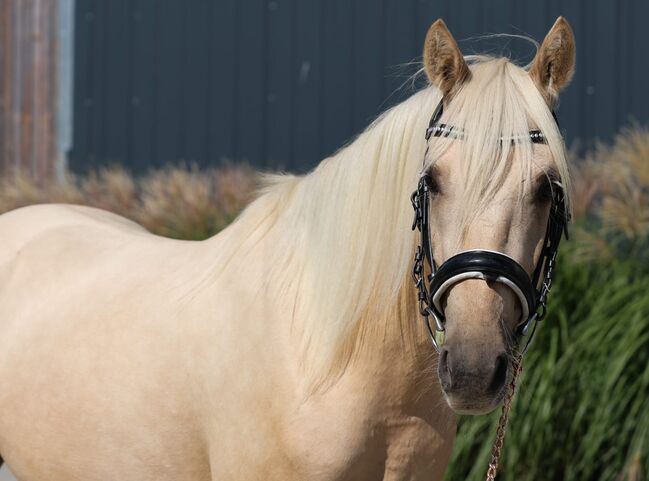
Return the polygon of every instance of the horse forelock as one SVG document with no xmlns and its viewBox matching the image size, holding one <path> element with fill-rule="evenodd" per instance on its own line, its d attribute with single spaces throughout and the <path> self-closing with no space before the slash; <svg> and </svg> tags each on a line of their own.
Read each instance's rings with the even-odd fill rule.
<svg viewBox="0 0 649 481">
<path fill-rule="evenodd" d="M 531 129 L 539 129 L 545 137 L 564 191 L 569 194 L 569 176 L 564 144 L 560 131 L 545 100 L 525 68 L 516 65 L 506 58 L 495 58 L 483 56 L 468 56 L 472 73 L 471 80 L 462 86 L 446 107 L 442 121 L 465 133 L 462 142 L 454 142 L 449 138 L 432 138 L 425 168 L 430 168 L 447 150 L 452 144 L 459 146 L 460 152 L 457 160 L 461 165 L 463 180 L 463 206 L 459 221 L 464 232 L 475 216 L 479 214 L 504 182 L 512 169 L 513 163 L 517 163 L 521 189 L 517 194 L 522 199 L 523 189 L 531 184 L 534 162 L 532 144 L 528 142 L 512 143 L 502 139 L 525 138 Z M 569 209 L 569 195 L 565 203 Z"/>
</svg>

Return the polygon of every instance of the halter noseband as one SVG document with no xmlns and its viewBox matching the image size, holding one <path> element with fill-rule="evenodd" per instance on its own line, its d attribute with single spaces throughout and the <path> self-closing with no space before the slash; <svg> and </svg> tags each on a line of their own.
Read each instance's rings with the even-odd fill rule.
<svg viewBox="0 0 649 481">
<path fill-rule="evenodd" d="M 505 284 L 516 294 L 522 309 L 521 321 L 515 330 L 518 336 L 525 336 L 533 324 L 533 329 L 523 350 L 527 349 L 535 331 L 536 324 L 545 317 L 547 299 L 551 284 L 559 243 L 563 234 L 568 237 L 567 224 L 569 220 L 565 207 L 564 195 L 560 188 L 554 189 L 544 242 L 538 262 L 531 278 L 517 261 L 500 252 L 478 249 L 464 251 L 448 259 L 438 267 L 435 262 L 430 234 L 429 212 L 431 180 L 427 172 L 420 177 L 417 189 L 410 197 L 415 213 L 412 229 L 418 229 L 421 234 L 420 243 L 417 247 L 412 274 L 418 293 L 419 308 L 434 347 L 438 352 L 443 342 L 445 319 L 442 303 L 444 294 L 454 285 L 466 279 L 474 278 Z M 432 115 L 426 134 L 426 142 L 431 136 L 464 139 L 464 131 L 439 122 L 443 112 L 443 97 Z M 528 136 L 499 139 L 503 142 L 518 143 L 528 141 L 538 144 L 546 144 L 546 138 L 540 130 L 530 130 Z M 553 117 L 558 126 L 557 115 L 552 111 Z M 430 317 L 434 318 L 434 326 L 431 326 Z"/>
</svg>

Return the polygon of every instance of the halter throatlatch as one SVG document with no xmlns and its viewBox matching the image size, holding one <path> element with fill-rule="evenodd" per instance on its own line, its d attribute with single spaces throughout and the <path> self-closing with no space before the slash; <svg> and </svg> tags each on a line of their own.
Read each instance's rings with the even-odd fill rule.
<svg viewBox="0 0 649 481">
<path fill-rule="evenodd" d="M 430 233 L 429 212 L 431 180 L 428 174 L 424 173 L 419 180 L 417 189 L 412 193 L 411 200 L 415 213 L 412 229 L 419 229 L 421 236 L 416 250 L 412 274 L 418 293 L 419 309 L 435 349 L 439 351 L 444 340 L 445 318 L 442 303 L 444 295 L 454 285 L 464 280 L 474 278 L 506 285 L 515 293 L 520 303 L 522 314 L 516 330 L 517 336 L 525 336 L 533 328 L 522 351 L 529 346 L 537 323 L 545 317 L 547 299 L 550 290 L 559 244 L 563 233 L 568 237 L 567 227 L 568 219 L 563 191 L 559 188 L 553 189 L 552 201 L 543 246 L 539 258 L 531 278 L 519 263 L 503 253 L 478 249 L 463 251 L 447 260 L 438 267 L 435 262 Z M 426 142 L 431 136 L 463 139 L 463 130 L 439 122 L 443 111 L 443 98 L 433 113 L 426 134 Z M 526 141 L 539 144 L 547 142 L 540 130 L 531 130 L 528 136 L 501 139 L 501 142 L 519 143 Z M 552 114 L 558 126 L 556 114 Z M 434 322 L 431 326 L 431 317 Z"/>
</svg>

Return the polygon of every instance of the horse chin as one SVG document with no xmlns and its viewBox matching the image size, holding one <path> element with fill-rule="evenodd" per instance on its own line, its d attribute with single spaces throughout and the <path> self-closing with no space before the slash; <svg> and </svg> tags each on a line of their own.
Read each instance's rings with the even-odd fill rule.
<svg viewBox="0 0 649 481">
<path fill-rule="evenodd" d="M 490 413 L 496 409 L 501 403 L 504 397 L 505 392 L 504 388 L 502 391 L 494 396 L 479 398 L 472 396 L 461 396 L 444 393 L 445 400 L 451 409 L 458 415 L 482 415 Z"/>
</svg>

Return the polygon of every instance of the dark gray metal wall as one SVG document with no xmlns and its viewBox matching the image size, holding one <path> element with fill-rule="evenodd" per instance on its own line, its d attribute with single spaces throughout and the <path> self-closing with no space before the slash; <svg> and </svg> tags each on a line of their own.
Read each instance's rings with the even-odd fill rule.
<svg viewBox="0 0 649 481">
<path fill-rule="evenodd" d="M 426 29 L 435 18 L 443 17 L 458 40 L 487 33 L 524 33 L 541 40 L 558 15 L 565 15 L 573 26 L 578 42 L 578 66 L 574 81 L 563 97 L 559 115 L 570 140 L 610 139 L 620 126 L 632 119 L 649 122 L 649 59 L 648 50 L 649 0 L 566 0 L 562 1 L 474 0 L 76 0 L 74 91 L 74 140 L 69 162 L 74 171 L 83 171 L 100 165 L 120 163 L 137 172 L 181 160 L 207 165 L 229 160 L 246 161 L 260 168 L 307 170 L 359 132 L 379 112 L 408 94 L 407 89 L 394 93 L 414 69 L 402 65 L 418 58 Z M 465 53 L 487 50 L 497 53 L 496 45 L 529 61 L 532 48 L 523 41 L 501 39 L 497 41 L 459 42 Z"/>
</svg>

